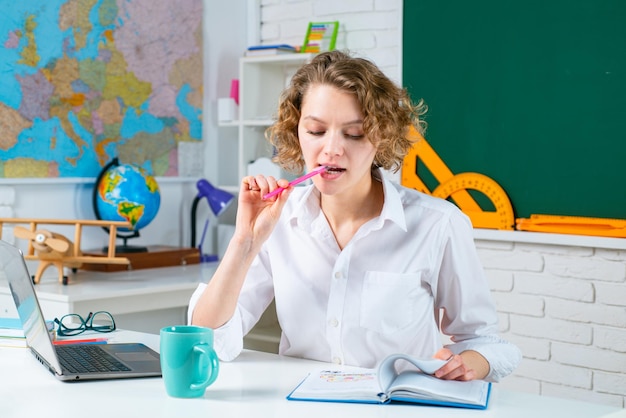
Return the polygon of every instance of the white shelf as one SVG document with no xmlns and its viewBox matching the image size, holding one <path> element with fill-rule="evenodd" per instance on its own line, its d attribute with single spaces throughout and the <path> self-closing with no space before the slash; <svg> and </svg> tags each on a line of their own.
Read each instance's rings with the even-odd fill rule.
<svg viewBox="0 0 626 418">
<path fill-rule="evenodd" d="M 524 243 L 556 245 L 585 247 L 626 250 L 626 239 L 622 238 L 617 238 L 593 236 L 588 236 L 568 234 L 562 234 L 522 231 L 512 231 L 475 228 L 474 231 L 474 238 L 478 240 L 516 242 Z"/>
<path fill-rule="evenodd" d="M 271 126 L 274 122 L 274 120 L 272 119 L 256 119 L 254 120 L 245 120 L 241 122 L 241 125 L 248 126 L 254 126 L 267 127 Z"/>
<path fill-rule="evenodd" d="M 240 179 L 247 175 L 247 168 L 249 163 L 261 157 L 272 157 L 272 148 L 265 138 L 265 130 L 274 123 L 274 119 L 278 106 L 280 94 L 287 86 L 292 76 L 299 67 L 310 60 L 314 54 L 293 53 L 273 56 L 241 57 L 239 63 L 239 120 L 219 122 L 218 126 L 224 128 L 237 128 L 237 138 L 236 145 L 224 140 L 220 145 L 220 149 L 228 149 L 229 152 L 219 151 L 221 155 L 236 155 L 235 165 L 230 158 L 219 158 L 219 171 L 227 173 L 221 176 L 228 180 L 219 182 L 219 187 L 231 191 L 238 191 Z"/>
<path fill-rule="evenodd" d="M 249 63 L 254 64 L 261 63 L 264 65 L 270 64 L 287 65 L 294 63 L 301 64 L 305 62 L 309 61 L 314 54 L 308 53 L 295 53 L 291 54 L 286 54 L 259 56 L 254 56 L 242 57 L 239 62 L 245 63 Z"/>
<path fill-rule="evenodd" d="M 240 123 L 238 120 L 233 120 L 235 121 L 222 121 L 218 122 L 218 126 L 221 127 L 238 127 Z"/>
</svg>

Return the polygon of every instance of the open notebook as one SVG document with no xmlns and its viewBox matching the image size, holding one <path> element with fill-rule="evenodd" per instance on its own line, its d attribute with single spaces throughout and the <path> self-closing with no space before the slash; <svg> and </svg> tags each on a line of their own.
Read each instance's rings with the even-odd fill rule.
<svg viewBox="0 0 626 418">
<path fill-rule="evenodd" d="M 59 379 L 66 381 L 161 376 L 159 354 L 141 343 L 122 343 L 95 345 L 70 344 L 54 345 L 39 304 L 31 277 L 28 271 L 22 252 L 17 248 L 0 239 L 0 275 L 6 278 L 22 324 L 27 343 L 35 357 Z"/>
</svg>

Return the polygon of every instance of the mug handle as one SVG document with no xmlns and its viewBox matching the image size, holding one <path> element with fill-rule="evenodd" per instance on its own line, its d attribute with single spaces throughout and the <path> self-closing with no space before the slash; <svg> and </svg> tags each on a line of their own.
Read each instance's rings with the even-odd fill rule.
<svg viewBox="0 0 626 418">
<path fill-rule="evenodd" d="M 198 354 L 206 356 L 209 363 L 210 372 L 206 379 L 202 382 L 198 383 L 193 383 L 189 386 L 191 390 L 199 390 L 204 389 L 213 383 L 216 379 L 218 375 L 219 371 L 219 363 L 218 358 L 213 348 L 206 344 L 197 344 L 193 347 L 193 351 Z"/>
</svg>

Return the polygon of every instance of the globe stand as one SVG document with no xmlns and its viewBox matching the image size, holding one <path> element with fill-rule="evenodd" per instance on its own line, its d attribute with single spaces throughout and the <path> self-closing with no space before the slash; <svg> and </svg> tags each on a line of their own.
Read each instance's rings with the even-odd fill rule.
<svg viewBox="0 0 626 418">
<path fill-rule="evenodd" d="M 131 253 L 141 253 L 149 251 L 147 247 L 143 246 L 135 246 L 126 244 L 129 238 L 134 238 L 139 236 L 139 234 L 136 230 L 135 233 L 127 236 L 123 236 L 116 234 L 116 238 L 120 238 L 124 241 L 122 245 L 116 245 L 115 250 L 116 254 Z M 104 253 L 108 253 L 108 246 L 104 246 L 103 251 Z"/>
</svg>

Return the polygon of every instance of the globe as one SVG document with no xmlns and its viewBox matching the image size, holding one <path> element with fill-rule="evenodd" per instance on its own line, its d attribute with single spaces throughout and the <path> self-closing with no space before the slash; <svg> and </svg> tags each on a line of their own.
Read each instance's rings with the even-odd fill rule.
<svg viewBox="0 0 626 418">
<path fill-rule="evenodd" d="M 130 164 L 118 164 L 117 158 L 110 162 L 99 175 L 94 193 L 94 210 L 99 219 L 110 221 L 130 221 L 131 228 L 117 228 L 121 231 L 133 231 L 135 234 L 127 237 L 138 237 L 138 231 L 146 226 L 156 217 L 160 204 L 160 193 L 158 184 L 153 176 L 141 167 Z M 119 238 L 128 238 L 123 235 Z"/>
</svg>

